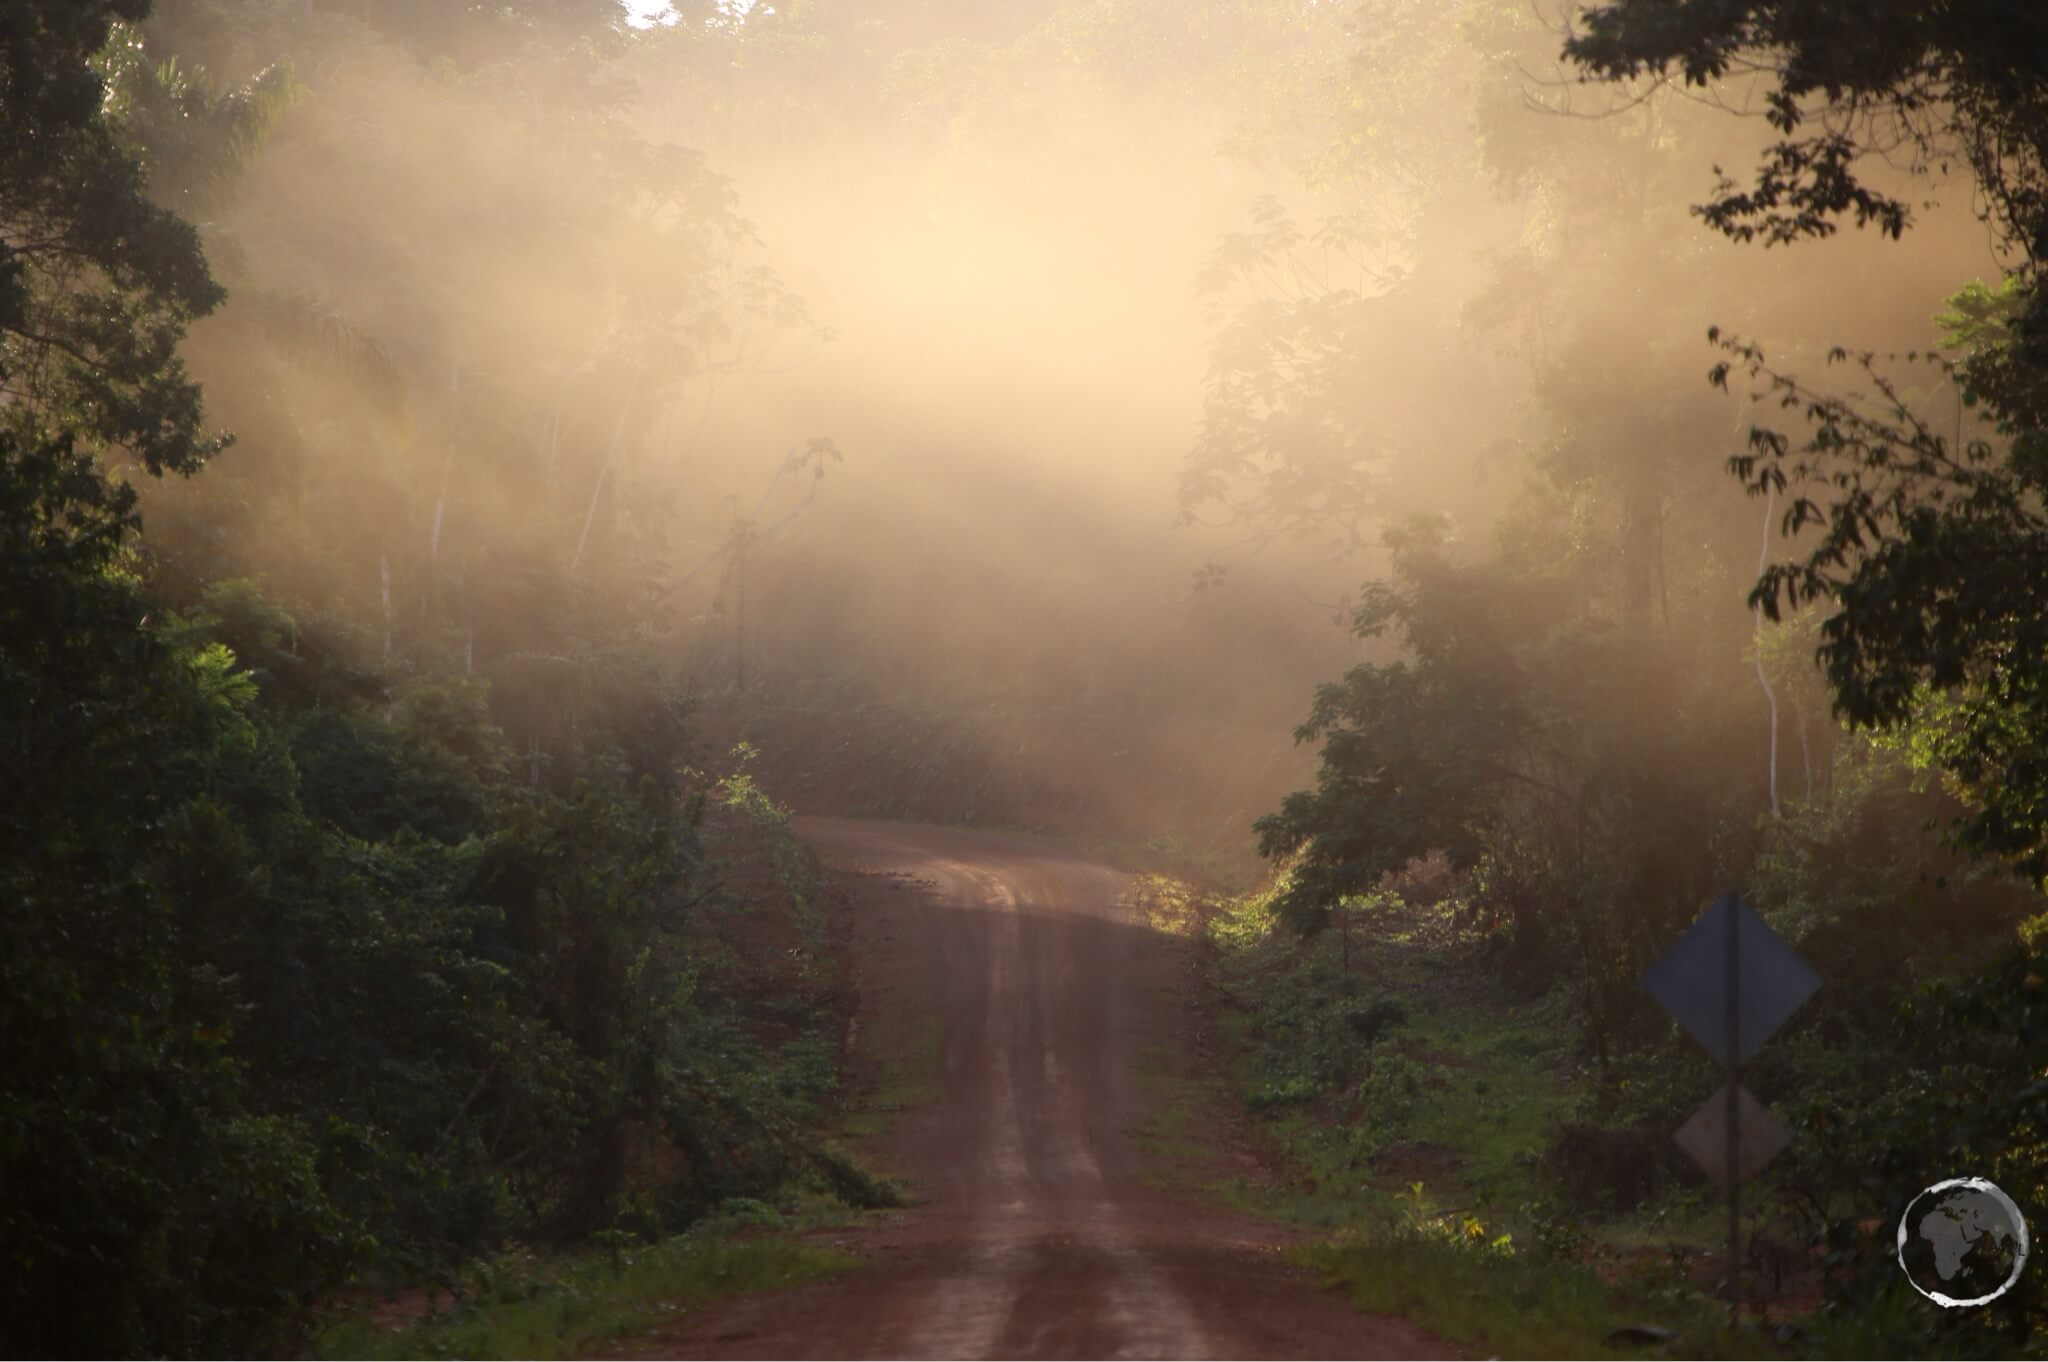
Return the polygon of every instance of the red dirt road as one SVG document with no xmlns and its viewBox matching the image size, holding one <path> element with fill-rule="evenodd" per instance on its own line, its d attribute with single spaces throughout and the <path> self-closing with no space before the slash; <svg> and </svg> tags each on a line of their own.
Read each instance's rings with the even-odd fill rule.
<svg viewBox="0 0 2048 1362">
<path fill-rule="evenodd" d="M 1184 1051 L 1191 1035 L 1187 945 L 1133 920 L 1123 875 L 1053 848 L 992 834 L 911 825 L 800 818 L 796 829 L 835 868 L 865 872 L 855 881 L 852 956 L 861 1002 L 855 1052 L 923 1030 L 934 1098 L 903 1113 L 867 1154 L 911 1185 L 918 1204 L 877 1224 L 832 1235 L 869 1261 L 866 1266 L 808 1286 L 728 1301 L 641 1345 L 649 1355 L 749 1357 L 1455 1357 L 1442 1342 L 1403 1320 L 1362 1315 L 1276 1256 L 1285 1232 L 1169 1196 L 1149 1183 L 1138 1133 L 1147 1114 L 1139 1061 L 1159 1046 Z M 1229 1140 L 1220 1113 L 1212 1132 L 1219 1157 L 1227 1159 Z M 1208 1134 L 1199 1115 L 1186 1135 L 1199 1142 Z"/>
</svg>

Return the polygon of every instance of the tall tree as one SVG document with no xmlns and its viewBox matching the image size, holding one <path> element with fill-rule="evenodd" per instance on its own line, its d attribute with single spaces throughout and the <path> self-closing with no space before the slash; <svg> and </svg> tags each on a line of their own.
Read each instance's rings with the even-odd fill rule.
<svg viewBox="0 0 2048 1362">
<path fill-rule="evenodd" d="M 192 472 L 224 443 L 202 430 L 199 392 L 176 353 L 189 322 L 215 309 L 224 296 L 209 271 L 195 227 L 150 199 L 147 166 L 130 135 L 107 108 L 109 47 L 118 23 L 144 19 L 150 0 L 8 0 L 0 9 L 0 332 L 0 386 L 11 397 L 107 446 L 123 449 L 153 472 Z"/>
</svg>

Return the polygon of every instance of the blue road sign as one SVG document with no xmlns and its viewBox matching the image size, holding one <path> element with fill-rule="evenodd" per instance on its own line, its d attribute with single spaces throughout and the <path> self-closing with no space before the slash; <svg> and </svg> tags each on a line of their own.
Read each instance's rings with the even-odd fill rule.
<svg viewBox="0 0 2048 1362">
<path fill-rule="evenodd" d="M 1725 1068 L 1732 1062 L 1728 1050 L 1728 937 L 1735 932 L 1736 1062 L 1748 1059 L 1820 985 L 1820 976 L 1733 892 L 1716 901 L 1644 976 L 1643 987 Z"/>
</svg>

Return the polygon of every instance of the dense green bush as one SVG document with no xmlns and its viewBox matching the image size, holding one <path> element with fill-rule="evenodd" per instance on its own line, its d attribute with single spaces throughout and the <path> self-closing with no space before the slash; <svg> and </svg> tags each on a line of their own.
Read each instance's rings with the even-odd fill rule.
<svg viewBox="0 0 2048 1362">
<path fill-rule="evenodd" d="M 832 1073 L 788 1088 L 724 983 L 734 965 L 701 921 L 716 878 L 695 826 L 699 801 L 674 764 L 667 781 L 637 775 L 592 732 L 548 786 L 523 782 L 478 683 L 421 679 L 387 705 L 350 696 L 349 668 L 243 583 L 217 587 L 186 615 L 155 608 L 123 566 L 131 500 L 64 444 L 11 430 L 0 448 L 0 511 L 15 549 L 0 560 L 0 722 L 17 774 L 0 794 L 5 846 L 4 1104 L 0 1104 L 0 1236 L 8 1247 L 5 1345 L 18 1352 L 184 1353 L 258 1350 L 349 1270 L 437 1271 L 514 1233 L 577 1236 L 629 1219 L 650 1236 L 688 1223 L 730 1195 L 760 1195 L 800 1175 L 870 1198 L 858 1169 L 810 1146 L 798 1123 Z M 811 1067 L 809 1034 L 830 1017 L 801 1009 L 794 1062 Z M 773 850 L 786 876 L 802 869 L 784 829 Z M 244 668 L 228 638 L 266 663 Z"/>
<path fill-rule="evenodd" d="M 311 290 L 329 261 L 303 258 L 265 277 L 236 213 L 237 188 L 283 110 L 308 165 L 376 153 L 361 120 L 289 75 L 294 50 L 376 54 L 424 89 L 415 118 L 501 131 L 486 89 L 430 75 L 368 22 L 331 15 L 314 25 L 276 6 L 119 0 L 5 0 L 0 13 L 0 196 L 9 225 L 0 265 L 0 794 L 0 1352 L 195 1356 L 271 1351 L 350 1278 L 437 1275 L 507 1242 L 673 1231 L 734 1196 L 765 1196 L 795 1180 L 873 1200 L 887 1191 L 808 1133 L 832 1087 L 837 998 L 813 988 L 764 1026 L 757 985 L 707 910 L 752 906 L 726 891 L 700 828 L 707 781 L 691 773 L 686 707 L 656 660 L 643 589 L 671 565 L 617 524 L 585 545 L 597 507 L 532 493 L 518 500 L 539 521 L 479 516 L 443 535 L 452 445 L 512 479 L 520 418 L 488 401 L 407 404 L 409 391 L 454 389 L 438 314 L 399 338 L 376 335 Z M 696 331 L 619 343 L 634 361 L 689 373 L 688 346 L 716 333 L 724 291 L 706 282 L 749 234 L 699 159 L 645 148 L 599 98 L 573 123 L 629 196 L 656 184 L 687 212 L 658 214 L 668 275 L 646 270 L 627 291 L 666 323 L 694 299 Z M 530 274 L 558 272 L 577 223 L 620 226 L 614 200 L 566 188 L 548 207 L 484 213 L 466 231 L 547 220 Z M 613 7 L 503 6 L 477 22 L 559 47 L 612 35 Z M 237 301 L 192 348 L 209 379 L 207 406 L 185 364 L 186 328 L 224 300 L 213 266 L 233 276 Z M 392 275 L 344 268 L 359 297 L 379 284 L 416 299 L 426 286 L 390 260 Z M 614 356 L 584 398 L 612 417 L 628 384 Z M 780 827 L 771 843 L 721 854 L 771 857 L 787 879 L 804 857 Z M 788 301 L 757 271 L 744 303 L 791 318 Z M 229 470 L 187 480 L 227 447 L 223 418 L 246 436 Z M 361 220 L 330 235 L 343 257 L 373 230 Z M 524 161 L 493 192 L 533 190 Z M 387 202 L 374 230 L 412 231 Z"/>
</svg>

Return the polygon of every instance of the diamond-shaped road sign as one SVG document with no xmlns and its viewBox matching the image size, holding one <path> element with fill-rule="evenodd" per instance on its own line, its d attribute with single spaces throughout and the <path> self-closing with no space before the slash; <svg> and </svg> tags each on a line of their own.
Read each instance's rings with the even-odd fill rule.
<svg viewBox="0 0 2048 1362">
<path fill-rule="evenodd" d="M 1681 1147 L 1728 1191 L 1728 1286 L 1731 1323 L 1740 1311 L 1740 1187 L 1790 1140 L 1782 1124 L 1736 1082 L 1740 1065 L 1820 986 L 1817 972 L 1731 892 L 1709 908 L 1644 976 L 1642 985 L 1727 1071 L 1727 1083 L 1675 1134 Z"/>
<path fill-rule="evenodd" d="M 1746 1059 L 1820 986 L 1820 976 L 1732 892 L 1712 905 L 1642 979 L 1645 988 L 1723 1067 Z M 1736 1056 L 1728 1055 L 1728 937 L 1735 931 Z"/>
<path fill-rule="evenodd" d="M 1736 1091 L 1738 1106 L 1737 1181 L 1747 1181 L 1790 1143 L 1790 1133 L 1781 1122 L 1739 1084 Z M 1727 1125 L 1727 1089 L 1724 1084 L 1674 1135 L 1681 1149 L 1713 1179 L 1726 1185 L 1728 1156 Z"/>
</svg>

